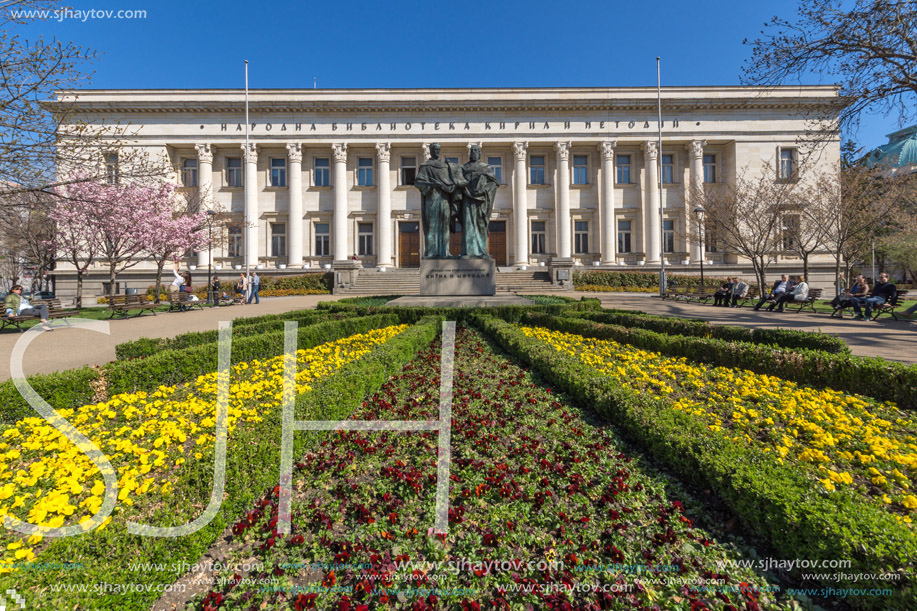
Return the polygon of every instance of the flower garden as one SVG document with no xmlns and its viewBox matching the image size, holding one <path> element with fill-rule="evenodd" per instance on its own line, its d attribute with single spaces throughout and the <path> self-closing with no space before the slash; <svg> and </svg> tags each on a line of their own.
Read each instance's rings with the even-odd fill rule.
<svg viewBox="0 0 917 611">
<path fill-rule="evenodd" d="M 651 610 L 914 609 L 917 601 L 913 570 L 917 551 L 917 436 L 914 419 L 917 368 L 853 356 L 834 338 L 799 332 L 756 334 L 704 323 L 601 310 L 596 301 L 553 298 L 529 306 L 471 310 L 378 307 L 372 299 L 330 302 L 315 310 L 235 321 L 233 329 L 225 492 L 216 516 L 201 529 L 181 537 L 142 537 L 128 533 L 127 522 L 176 527 L 196 519 L 207 506 L 214 480 L 217 331 L 122 344 L 110 365 L 29 379 L 42 396 L 107 455 L 118 472 L 118 504 L 103 526 L 75 537 L 24 536 L 5 530 L 0 589 L 15 588 L 34 609 L 302 610 L 639 609 Z M 93 462 L 45 420 L 35 417 L 8 383 L 0 385 L 4 422 L 0 435 L 0 504 L 3 515 L 51 528 L 85 522 L 100 508 L 106 488 Z M 300 420 L 436 421 L 440 410 L 442 321 L 457 321 L 451 407 L 448 533 L 434 532 L 438 431 L 296 431 L 289 534 L 280 531 L 280 479 L 284 323 L 297 322 L 295 417 Z M 883 385 L 862 379 L 880 375 Z"/>
</svg>

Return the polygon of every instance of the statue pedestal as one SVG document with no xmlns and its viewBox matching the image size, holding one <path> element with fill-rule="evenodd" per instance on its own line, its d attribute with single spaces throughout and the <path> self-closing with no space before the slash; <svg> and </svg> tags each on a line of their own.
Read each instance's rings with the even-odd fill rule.
<svg viewBox="0 0 917 611">
<path fill-rule="evenodd" d="M 421 296 L 490 296 L 495 294 L 495 264 L 493 259 L 422 259 L 420 263 L 420 280 Z"/>
</svg>

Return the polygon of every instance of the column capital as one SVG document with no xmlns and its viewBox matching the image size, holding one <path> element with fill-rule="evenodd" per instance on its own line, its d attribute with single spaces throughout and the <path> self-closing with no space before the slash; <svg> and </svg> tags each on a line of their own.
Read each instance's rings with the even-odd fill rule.
<svg viewBox="0 0 917 611">
<path fill-rule="evenodd" d="M 658 146 L 656 141 L 646 141 L 641 145 L 647 159 L 654 161 L 657 159 L 658 151 Z"/>
<path fill-rule="evenodd" d="M 249 143 L 247 150 L 244 142 L 241 146 L 243 153 L 243 158 L 246 163 L 257 163 L 258 155 L 257 145 L 254 143 Z"/>
<path fill-rule="evenodd" d="M 559 141 L 554 144 L 554 147 L 557 153 L 557 157 L 559 161 L 563 162 L 568 161 L 569 157 L 569 153 L 571 142 L 569 141 Z"/>
<path fill-rule="evenodd" d="M 302 151 L 301 144 L 297 143 L 288 143 L 286 146 L 287 151 L 288 159 L 291 163 L 302 163 Z"/>
<path fill-rule="evenodd" d="M 483 151 L 483 143 L 480 141 L 469 141 L 466 145 L 466 147 L 469 153 L 470 153 L 472 147 L 476 145 L 477 146 Z"/>
<path fill-rule="evenodd" d="M 706 140 L 694 140 L 687 144 L 686 147 L 689 151 L 690 157 L 695 158 L 701 158 L 703 155 L 703 149 L 706 145 Z"/>
<path fill-rule="evenodd" d="M 600 143 L 599 148 L 602 159 L 608 161 L 613 161 L 614 159 L 616 144 L 616 140 L 608 140 Z"/>
<path fill-rule="evenodd" d="M 522 142 L 514 142 L 513 144 L 514 156 L 517 161 L 524 161 L 526 158 L 526 153 L 528 145 L 527 140 Z"/>
<path fill-rule="evenodd" d="M 347 143 L 337 143 L 332 145 L 332 149 L 335 162 L 346 162 L 347 158 Z"/>
<path fill-rule="evenodd" d="M 213 154 L 211 146 L 209 143 L 204 143 L 200 144 L 196 144 L 195 149 L 197 150 L 198 158 L 199 162 L 204 163 L 212 163 L 213 159 Z"/>
<path fill-rule="evenodd" d="M 422 153 L 424 161 L 429 161 L 431 158 L 431 154 L 429 150 L 430 143 L 425 142 L 421 144 Z"/>
<path fill-rule="evenodd" d="M 377 155 L 379 162 L 384 163 L 390 163 L 391 146 L 389 142 L 379 142 L 381 143 L 376 143 L 375 147 Z"/>
</svg>

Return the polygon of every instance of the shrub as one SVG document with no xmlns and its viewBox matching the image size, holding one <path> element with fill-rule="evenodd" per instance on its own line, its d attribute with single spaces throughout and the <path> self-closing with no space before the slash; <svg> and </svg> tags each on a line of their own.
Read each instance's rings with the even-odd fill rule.
<svg viewBox="0 0 917 611">
<path fill-rule="evenodd" d="M 659 274 L 651 272 L 597 271 L 575 271 L 573 278 L 574 287 L 578 290 L 632 290 L 649 289 L 653 291 L 658 291 L 659 285 Z M 701 287 L 701 281 L 699 276 L 667 274 L 668 281 L 674 281 L 678 287 Z M 722 283 L 722 279 L 705 275 L 704 286 L 717 287 Z M 606 289 L 596 289 L 595 287 L 609 287 Z M 583 287 L 593 287 L 588 289 Z"/>
</svg>

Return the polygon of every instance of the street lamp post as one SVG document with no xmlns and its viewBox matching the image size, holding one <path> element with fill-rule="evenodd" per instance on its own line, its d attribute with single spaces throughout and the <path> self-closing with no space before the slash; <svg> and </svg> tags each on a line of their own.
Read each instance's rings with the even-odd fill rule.
<svg viewBox="0 0 917 611">
<path fill-rule="evenodd" d="M 693 209 L 697 219 L 697 226 L 700 256 L 700 269 L 701 287 L 704 287 L 704 261 L 705 257 L 704 242 L 704 235 L 702 226 L 704 211 L 703 207 L 699 206 Z"/>
<path fill-rule="evenodd" d="M 212 266 L 213 252 L 212 229 L 213 221 L 216 214 L 215 210 L 207 210 L 206 212 L 208 219 L 208 278 L 207 283 L 209 300 L 209 304 L 211 308 L 214 306 L 214 301 L 212 281 Z"/>
</svg>

